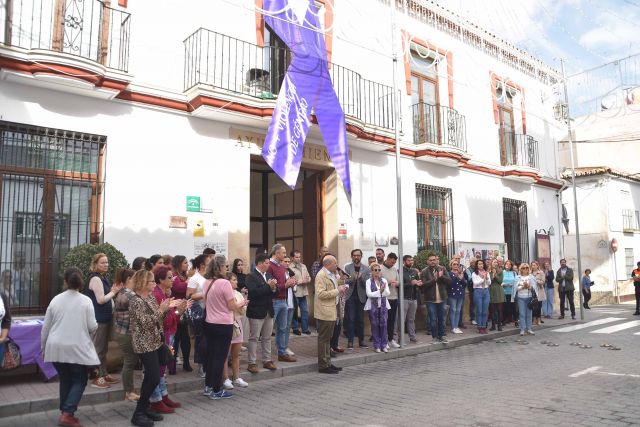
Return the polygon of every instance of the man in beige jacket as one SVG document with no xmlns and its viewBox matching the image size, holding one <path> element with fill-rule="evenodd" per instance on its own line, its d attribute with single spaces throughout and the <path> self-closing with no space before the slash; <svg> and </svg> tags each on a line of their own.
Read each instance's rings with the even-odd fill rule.
<svg viewBox="0 0 640 427">
<path fill-rule="evenodd" d="M 318 273 L 315 280 L 314 316 L 317 322 L 318 334 L 318 368 L 319 373 L 334 374 L 338 373 L 342 369 L 336 367 L 331 363 L 330 350 L 330 344 L 336 322 L 338 317 L 337 307 L 339 296 L 344 295 L 347 285 L 338 285 L 337 261 L 335 257 L 331 255 L 326 255 L 322 261 L 323 268 Z"/>
</svg>

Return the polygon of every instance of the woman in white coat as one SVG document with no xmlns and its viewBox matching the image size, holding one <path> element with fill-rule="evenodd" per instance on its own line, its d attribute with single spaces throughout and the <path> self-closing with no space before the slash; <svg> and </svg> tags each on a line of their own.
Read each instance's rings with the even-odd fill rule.
<svg viewBox="0 0 640 427">
<path fill-rule="evenodd" d="M 74 415 L 87 383 L 89 366 L 98 366 L 100 362 L 90 335 L 97 329 L 98 325 L 95 318 L 93 304 L 90 298 L 79 292 L 83 286 L 84 280 L 80 271 L 76 267 L 65 270 L 64 277 L 65 291 L 53 298 L 47 309 L 41 336 L 41 347 L 44 352 L 44 362 L 52 362 L 58 374 L 60 383 L 60 408 L 61 414 L 58 421 L 58 426 L 82 427 L 78 419 Z"/>
<path fill-rule="evenodd" d="M 387 340 L 387 326 L 388 312 L 390 305 L 386 297 L 391 294 L 386 280 L 380 275 L 381 267 L 377 262 L 370 265 L 371 273 L 371 278 L 367 280 L 366 285 L 367 301 L 365 305 L 364 310 L 369 312 L 370 322 L 374 348 L 375 352 L 388 351 Z"/>
</svg>

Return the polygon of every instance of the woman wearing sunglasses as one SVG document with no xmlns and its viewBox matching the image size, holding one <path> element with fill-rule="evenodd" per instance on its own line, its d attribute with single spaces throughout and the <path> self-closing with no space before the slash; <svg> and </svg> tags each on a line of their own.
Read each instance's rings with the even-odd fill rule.
<svg viewBox="0 0 640 427">
<path fill-rule="evenodd" d="M 380 353 L 381 351 L 388 352 L 387 343 L 387 326 L 388 312 L 390 305 L 386 297 L 391 294 L 386 280 L 381 277 L 381 265 L 374 263 L 370 266 L 372 277 L 366 281 L 366 293 L 368 298 L 363 311 L 368 311 L 369 315 L 374 348 L 375 352 Z"/>
</svg>

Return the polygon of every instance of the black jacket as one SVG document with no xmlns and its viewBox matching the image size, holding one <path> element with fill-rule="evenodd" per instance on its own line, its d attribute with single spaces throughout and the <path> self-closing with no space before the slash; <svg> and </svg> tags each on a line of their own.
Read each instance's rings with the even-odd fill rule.
<svg viewBox="0 0 640 427">
<path fill-rule="evenodd" d="M 417 300 L 419 295 L 420 289 L 419 287 L 412 284 L 411 283 L 412 280 L 420 280 L 420 273 L 417 269 L 404 267 L 403 270 L 403 279 L 404 295 L 404 299 L 409 300 Z"/>
<path fill-rule="evenodd" d="M 264 279 L 261 273 L 254 269 L 251 274 L 247 275 L 245 283 L 248 293 L 249 304 L 247 308 L 246 315 L 248 318 L 257 319 L 264 319 L 269 314 L 273 319 L 274 315 L 272 297 L 278 294 L 278 287 L 273 292 Z M 266 275 L 267 279 L 271 279 L 268 273 Z"/>
</svg>

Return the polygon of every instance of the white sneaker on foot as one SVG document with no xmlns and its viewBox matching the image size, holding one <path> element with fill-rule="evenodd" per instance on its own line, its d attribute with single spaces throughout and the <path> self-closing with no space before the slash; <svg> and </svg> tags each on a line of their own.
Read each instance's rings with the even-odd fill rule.
<svg viewBox="0 0 640 427">
<path fill-rule="evenodd" d="M 295 356 L 295 353 L 288 348 L 285 349 L 285 354 L 289 356 Z"/>
<path fill-rule="evenodd" d="M 223 385 L 224 389 L 227 390 L 231 390 L 235 387 L 234 386 L 231 380 L 227 378 L 224 382 Z"/>
<path fill-rule="evenodd" d="M 395 340 L 391 340 L 390 345 L 391 347 L 396 348 L 400 348 L 400 346 Z"/>
<path fill-rule="evenodd" d="M 389 348 L 389 344 L 388 343 L 385 347 L 386 350 L 389 350 L 390 346 Z"/>
<path fill-rule="evenodd" d="M 535 334 L 532 330 L 528 330 L 525 332 L 529 335 L 535 335 Z"/>
<path fill-rule="evenodd" d="M 463 334 L 463 331 L 462 330 L 458 328 L 455 328 L 451 331 L 455 334 Z"/>
<path fill-rule="evenodd" d="M 477 325 L 477 322 L 474 320 L 472 320 L 471 323 L 473 325 Z"/>
<path fill-rule="evenodd" d="M 240 387 L 246 388 L 249 384 L 241 378 L 238 378 L 233 381 L 233 385 Z"/>
<path fill-rule="evenodd" d="M 384 353 L 388 353 L 389 349 L 388 351 L 388 348 L 385 347 L 383 350 Z"/>
<path fill-rule="evenodd" d="M 243 352 L 245 352 L 249 349 L 245 346 L 241 346 L 241 351 Z"/>
<path fill-rule="evenodd" d="M 382 351 L 379 349 L 375 349 L 376 354 L 377 353 L 380 353 Z"/>
</svg>

